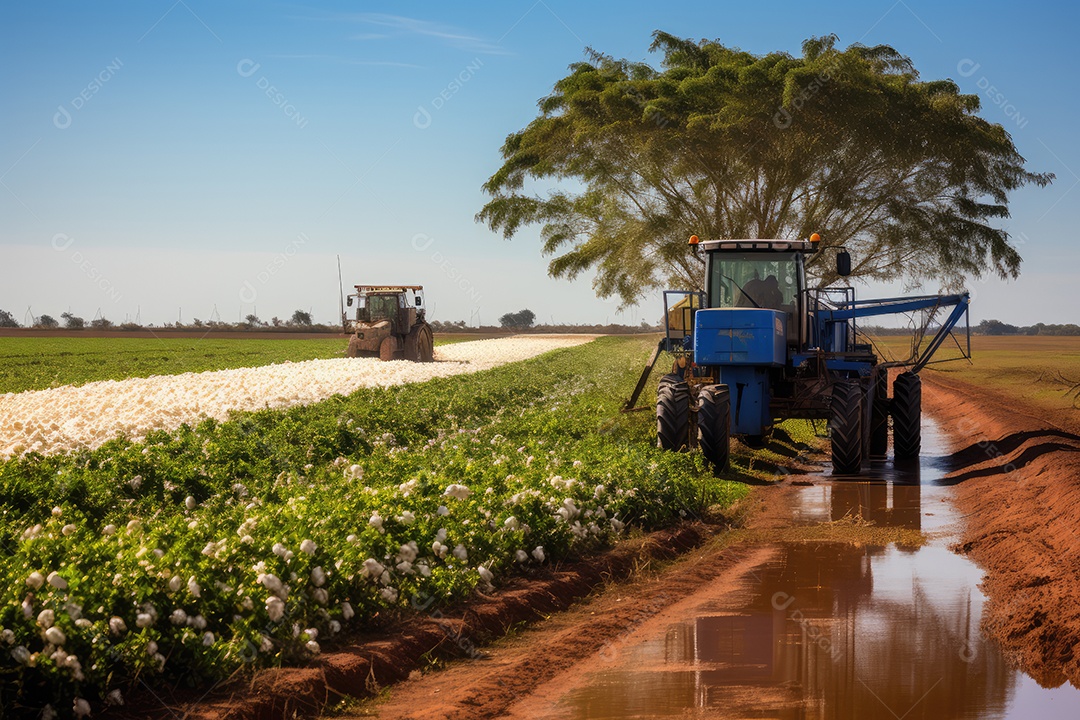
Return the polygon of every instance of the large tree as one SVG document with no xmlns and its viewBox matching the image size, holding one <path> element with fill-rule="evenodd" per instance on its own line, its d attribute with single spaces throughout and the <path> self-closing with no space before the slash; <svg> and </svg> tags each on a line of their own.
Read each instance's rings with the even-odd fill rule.
<svg viewBox="0 0 1080 720">
<path fill-rule="evenodd" d="M 711 41 L 694 42 L 657 31 L 651 49 L 663 53 L 662 69 L 588 50 L 587 60 L 570 66 L 570 71 L 539 104 L 541 114 L 524 129 L 509 136 L 502 148 L 504 164 L 483 187 L 492 197 L 476 218 L 510 239 L 526 225 L 540 224 L 550 275 L 571 278 L 595 268 L 597 294 L 632 304 L 643 290 L 665 284 L 700 287 L 703 259 L 688 248 L 686 238 L 806 238 L 820 232 L 825 248 L 844 246 L 852 252 L 856 278 L 931 280 L 954 286 L 990 270 L 1004 278 L 1018 276 L 1021 259 L 999 222 L 1008 216 L 1008 193 L 1027 184 L 1047 185 L 1054 175 L 1029 172 L 1005 128 L 979 117 L 979 97 L 962 94 L 952 80 L 921 81 L 910 59 L 888 46 L 836 48 L 836 36 L 806 40 L 799 58 L 780 52 L 758 56 Z M 819 285 L 836 282 L 831 252 L 821 252 L 807 266 Z"/>
</svg>

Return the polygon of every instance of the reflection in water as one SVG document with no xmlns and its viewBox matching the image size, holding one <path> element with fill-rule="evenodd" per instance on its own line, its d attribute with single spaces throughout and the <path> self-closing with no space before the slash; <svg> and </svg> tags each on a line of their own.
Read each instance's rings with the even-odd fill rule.
<svg viewBox="0 0 1080 720">
<path fill-rule="evenodd" d="M 854 720 L 858 718 L 950 719 L 1075 717 L 1080 706 L 1080 693 L 1072 688 L 1043 691 L 1005 663 L 998 646 L 978 633 L 983 597 L 977 587 L 982 575 L 977 566 L 948 550 L 947 541 L 939 537 L 923 548 L 865 547 L 819 542 L 781 545 L 776 558 L 751 574 L 748 601 L 726 607 L 712 600 L 696 609 L 694 616 L 623 652 L 611 668 L 584 679 L 563 695 L 556 716 L 582 718 L 673 717 L 765 717 L 780 720 Z M 941 475 L 931 458 L 923 463 L 922 475 L 875 467 L 865 482 L 838 482 L 805 489 L 797 503 L 796 520 L 817 522 L 858 516 L 880 525 L 935 532 L 949 527 L 955 520 L 943 489 L 932 484 Z M 928 456 L 942 444 L 935 424 L 924 420 L 924 450 Z"/>
<path fill-rule="evenodd" d="M 890 587 L 880 594 L 875 590 L 871 555 L 862 549 L 830 542 L 784 545 L 778 560 L 759 569 L 753 601 L 730 612 L 706 611 L 691 621 L 671 626 L 663 637 L 637 647 L 625 666 L 600 675 L 593 684 L 565 698 L 580 718 L 680 715 L 691 707 L 738 717 L 762 716 L 788 720 L 873 718 L 895 716 L 939 719 L 999 716 L 1007 702 L 1013 676 L 995 648 L 989 647 L 978 634 L 978 618 L 966 577 L 959 577 L 953 589 L 942 593 L 940 572 L 931 579 L 936 587 L 926 588 L 916 572 L 909 575 L 906 594 Z M 888 550 L 881 556 L 893 564 L 909 564 L 914 555 Z"/>
</svg>

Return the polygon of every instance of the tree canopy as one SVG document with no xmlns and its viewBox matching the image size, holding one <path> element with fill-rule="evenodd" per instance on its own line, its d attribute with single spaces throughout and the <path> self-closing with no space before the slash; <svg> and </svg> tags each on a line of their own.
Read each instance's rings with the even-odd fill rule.
<svg viewBox="0 0 1080 720">
<path fill-rule="evenodd" d="M 517 312 L 505 314 L 498 319 L 502 327 L 510 329 L 527 329 L 532 327 L 535 321 L 535 313 L 528 309 L 523 309 Z"/>
<path fill-rule="evenodd" d="M 525 128 L 508 136 L 501 150 L 505 162 L 483 187 L 491 197 L 476 218 L 509 239 L 527 225 L 539 224 L 551 276 L 572 278 L 595 268 L 594 288 L 601 297 L 616 296 L 631 305 L 644 290 L 666 284 L 701 289 L 703 259 L 689 249 L 686 238 L 805 238 L 817 231 L 825 248 L 844 246 L 854 255 L 853 277 L 961 285 L 965 276 L 992 272 L 1004 278 L 1017 277 L 1022 259 L 999 222 L 1009 216 L 1008 193 L 1028 184 L 1047 185 L 1054 175 L 1028 171 L 1006 128 L 979 117 L 979 97 L 963 94 L 952 80 L 921 81 L 910 59 L 888 46 L 836 48 L 836 36 L 807 39 L 800 58 L 780 52 L 759 56 L 707 40 L 696 42 L 656 31 L 651 49 L 662 53 L 662 69 L 590 50 L 539 104 L 540 114 Z M 837 281 L 829 251 L 812 257 L 807 268 L 820 286 Z"/>
</svg>

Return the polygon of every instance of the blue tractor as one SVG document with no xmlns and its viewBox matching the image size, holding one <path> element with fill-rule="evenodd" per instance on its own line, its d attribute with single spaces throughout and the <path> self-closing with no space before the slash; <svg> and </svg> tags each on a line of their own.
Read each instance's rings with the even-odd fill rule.
<svg viewBox="0 0 1080 720">
<path fill-rule="evenodd" d="M 661 351 L 675 356 L 674 368 L 659 382 L 656 412 L 658 445 L 675 452 L 698 447 L 718 473 L 727 467 L 731 435 L 736 435 L 752 446 L 763 441 L 775 422 L 793 417 L 828 421 L 834 475 L 856 475 L 866 462 L 887 459 L 891 418 L 894 457 L 897 462 L 917 460 L 921 443 L 921 387 L 919 373 L 961 320 L 967 320 L 969 297 L 966 293 L 857 301 L 852 287 L 810 289 L 806 282 L 806 260 L 820 251 L 816 233 L 808 240 L 689 240 L 696 253 L 705 253 L 705 291 L 665 291 L 665 333 L 625 408 L 632 409 Z M 927 318 L 944 308 L 949 312 L 931 340 L 904 362 L 882 362 L 869 342 L 859 342 L 857 318 L 928 310 Z M 841 248 L 835 256 L 838 275 L 851 274 L 851 256 Z M 889 394 L 889 368 L 902 367 L 893 384 Z M 970 331 L 965 348 L 956 342 L 965 357 L 970 357 Z"/>
</svg>

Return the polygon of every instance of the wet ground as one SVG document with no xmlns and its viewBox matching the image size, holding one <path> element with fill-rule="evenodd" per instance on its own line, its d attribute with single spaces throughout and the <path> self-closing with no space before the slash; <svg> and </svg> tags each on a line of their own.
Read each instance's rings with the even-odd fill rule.
<svg viewBox="0 0 1080 720">
<path fill-rule="evenodd" d="M 982 573 L 976 565 L 949 550 L 960 521 L 948 500 L 950 489 L 934 484 L 944 475 L 942 438 L 934 422 L 925 420 L 922 467 L 902 472 L 888 464 L 855 481 L 816 477 L 814 486 L 801 488 L 795 504 L 796 522 L 816 523 L 857 515 L 880 526 L 899 526 L 924 531 L 931 540 L 921 547 L 859 547 L 835 543 L 779 544 L 770 559 L 747 574 L 745 590 L 721 600 L 704 596 L 691 610 L 631 637 L 597 669 L 581 674 L 552 693 L 528 699 L 511 709 L 514 716 L 588 719 L 613 718 L 726 717 L 796 720 L 1006 718 L 1080 718 L 1080 692 L 1068 685 L 1049 691 L 1010 666 L 997 644 L 982 637 L 979 628 L 984 598 L 978 587 Z"/>
</svg>

